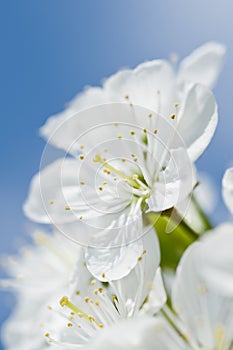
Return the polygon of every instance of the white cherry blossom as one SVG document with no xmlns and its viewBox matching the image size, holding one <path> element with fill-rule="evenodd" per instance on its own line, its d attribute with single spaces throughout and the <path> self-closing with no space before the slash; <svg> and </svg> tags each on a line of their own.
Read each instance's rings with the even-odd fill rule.
<svg viewBox="0 0 233 350">
<path fill-rule="evenodd" d="M 124 349 L 125 344 L 132 345 L 145 340 L 142 332 L 147 326 L 144 328 L 143 323 L 148 324 L 148 331 L 149 333 L 154 322 L 148 319 L 159 311 L 166 301 L 166 297 L 159 267 L 159 256 L 154 254 L 154 249 L 158 251 L 158 243 L 156 237 L 152 231 L 146 237 L 144 246 L 146 248 L 138 259 L 138 263 L 134 269 L 125 278 L 115 281 L 110 282 L 107 286 L 94 279 L 86 267 L 84 256 L 81 256 L 76 266 L 77 274 L 74 274 L 74 278 L 71 284 L 71 292 L 70 297 L 63 296 L 60 301 L 61 307 L 63 307 L 64 323 L 64 330 L 54 330 L 54 325 L 51 325 L 52 331 L 48 328 L 46 336 L 49 342 L 59 345 L 67 349 L 85 348 L 92 349 L 106 348 L 111 345 L 116 347 L 121 345 Z M 128 343 L 125 338 L 117 341 L 116 334 L 123 326 L 126 330 L 134 327 L 138 328 L 138 335 L 128 339 Z M 152 340 L 147 340 L 149 345 Z"/>
<path fill-rule="evenodd" d="M 86 256 L 88 267 L 94 276 L 105 281 L 120 278 L 128 274 L 137 262 L 138 255 L 142 249 L 142 237 L 147 227 L 143 229 L 142 222 L 148 212 L 160 212 L 173 207 L 188 196 L 191 192 L 195 183 L 195 173 L 184 145 L 176 128 L 177 123 L 175 114 L 171 117 L 165 118 L 142 107 L 123 104 L 104 104 L 79 113 L 65 123 L 64 128 L 54 132 L 67 132 L 72 135 L 69 151 L 73 158 L 60 159 L 46 167 L 33 178 L 28 198 L 24 206 L 24 211 L 29 218 L 38 222 L 54 224 L 66 235 L 78 242 L 87 246 Z M 79 229 L 80 225 L 86 225 L 85 229 Z"/>
</svg>

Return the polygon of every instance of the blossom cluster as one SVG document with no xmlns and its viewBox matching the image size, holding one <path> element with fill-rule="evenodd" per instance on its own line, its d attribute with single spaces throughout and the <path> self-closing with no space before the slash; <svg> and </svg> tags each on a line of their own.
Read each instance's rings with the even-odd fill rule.
<svg viewBox="0 0 233 350">
<path fill-rule="evenodd" d="M 2 328 L 2 338 L 7 350 L 19 350 L 46 350 L 50 348 L 100 350 L 106 349 L 149 350 L 229 350 L 233 349 L 233 224 L 226 222 L 214 228 L 203 210 L 202 197 L 198 193 L 205 193 L 205 184 L 201 182 L 195 163 L 208 146 L 214 134 L 218 121 L 218 108 L 212 89 L 216 82 L 224 60 L 225 48 L 219 43 L 209 42 L 196 50 L 179 63 L 159 59 L 141 64 L 134 69 L 122 70 L 104 81 L 102 87 L 88 87 L 70 102 L 64 111 L 57 115 L 50 117 L 39 132 L 47 142 L 41 161 L 41 169 L 32 179 L 28 195 L 23 207 L 25 215 L 31 220 L 47 227 L 32 233 L 34 243 L 23 248 L 17 256 L 4 257 L 2 260 L 9 278 L 0 281 L 2 287 L 13 291 L 17 299 L 16 307 Z M 233 168 L 225 170 L 222 182 L 222 195 L 227 208 L 233 215 Z M 60 150 L 61 157 L 51 162 L 54 146 Z"/>
</svg>

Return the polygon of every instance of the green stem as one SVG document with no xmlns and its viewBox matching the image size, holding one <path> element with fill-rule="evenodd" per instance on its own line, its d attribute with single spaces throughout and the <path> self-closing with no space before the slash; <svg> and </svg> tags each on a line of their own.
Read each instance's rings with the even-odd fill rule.
<svg viewBox="0 0 233 350">
<path fill-rule="evenodd" d="M 198 235 L 185 221 L 181 219 L 178 213 L 174 210 L 175 209 L 161 213 L 156 213 L 152 212 L 147 214 L 146 216 L 149 221 L 154 227 L 157 233 L 160 242 L 161 254 L 161 266 L 164 268 L 170 268 L 175 269 L 185 249 L 197 239 Z"/>
</svg>

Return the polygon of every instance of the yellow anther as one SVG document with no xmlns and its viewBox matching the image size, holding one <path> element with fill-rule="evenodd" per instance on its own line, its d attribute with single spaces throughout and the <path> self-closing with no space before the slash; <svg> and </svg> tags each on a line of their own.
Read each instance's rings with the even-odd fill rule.
<svg viewBox="0 0 233 350">
<path fill-rule="evenodd" d="M 60 304 L 62 307 L 66 306 L 69 301 L 69 300 L 67 296 L 66 296 L 62 297 L 62 299 L 60 300 Z"/>
<path fill-rule="evenodd" d="M 142 259 L 142 257 L 138 257 L 137 261 L 138 260 L 139 263 Z"/>
<path fill-rule="evenodd" d="M 82 145 L 81 144 L 80 149 L 84 149 L 84 145 Z"/>
<path fill-rule="evenodd" d="M 49 305 L 46 307 L 50 310 L 52 310 L 52 307 Z"/>
<path fill-rule="evenodd" d="M 98 290 L 100 294 L 101 293 L 103 292 L 103 288 L 100 287 Z"/>
<path fill-rule="evenodd" d="M 86 303 L 88 303 L 90 299 L 88 298 L 90 297 L 85 297 L 84 299 Z"/>
<path fill-rule="evenodd" d="M 118 298 L 114 295 L 112 295 L 112 302 L 116 302 L 114 301 Z"/>
<path fill-rule="evenodd" d="M 176 115 L 175 114 L 171 114 L 170 117 L 171 119 L 175 119 Z"/>
<path fill-rule="evenodd" d="M 80 181 L 80 185 L 84 185 L 86 183 L 84 181 Z"/>
<path fill-rule="evenodd" d="M 83 220 L 83 216 L 80 216 L 79 219 L 82 220 Z"/>
<path fill-rule="evenodd" d="M 104 189 L 102 188 L 104 187 L 100 186 L 97 188 L 101 191 Z"/>
<path fill-rule="evenodd" d="M 93 162 L 101 162 L 102 160 L 101 156 L 98 154 L 94 157 L 96 158 L 93 158 Z"/>
<path fill-rule="evenodd" d="M 126 158 L 121 158 L 122 163 L 123 162 L 126 162 Z"/>
<path fill-rule="evenodd" d="M 102 278 L 105 278 L 105 273 L 102 273 Z"/>
<path fill-rule="evenodd" d="M 134 162 L 137 162 L 138 158 L 136 157 L 134 157 L 133 161 L 134 159 Z"/>
<path fill-rule="evenodd" d="M 142 253 L 143 255 L 147 253 L 147 250 L 145 248 Z"/>
<path fill-rule="evenodd" d="M 150 118 L 152 118 L 152 114 L 151 113 L 147 116 Z"/>
<path fill-rule="evenodd" d="M 72 323 L 68 323 L 67 326 L 68 327 L 72 327 L 74 325 Z"/>
<path fill-rule="evenodd" d="M 129 95 L 125 95 L 124 99 L 125 98 L 127 101 L 129 99 Z"/>
<path fill-rule="evenodd" d="M 80 295 L 80 291 L 78 289 L 76 292 L 76 295 Z"/>
<path fill-rule="evenodd" d="M 111 171 L 109 169 L 105 168 L 104 170 L 103 168 L 103 172 L 109 175 L 111 174 Z"/>
<path fill-rule="evenodd" d="M 178 108 L 179 107 L 179 103 L 175 102 L 177 103 L 174 103 L 174 108 Z"/>
<path fill-rule="evenodd" d="M 103 181 L 103 185 L 107 185 L 107 181 Z"/>
<path fill-rule="evenodd" d="M 117 137 L 120 141 L 122 139 L 122 135 L 118 135 Z"/>
<path fill-rule="evenodd" d="M 131 130 L 130 133 L 131 135 L 135 135 L 135 131 L 133 130 Z"/>
<path fill-rule="evenodd" d="M 106 149 L 105 147 L 104 152 L 107 153 L 108 151 L 107 147 Z"/>
<path fill-rule="evenodd" d="M 99 326 L 100 328 L 104 328 L 104 324 L 100 323 Z"/>
<path fill-rule="evenodd" d="M 116 181 L 119 179 L 116 177 L 114 177 L 113 180 Z"/>
<path fill-rule="evenodd" d="M 68 206 L 66 206 L 65 209 L 66 210 L 68 211 L 72 209 Z"/>
<path fill-rule="evenodd" d="M 132 178 L 135 180 L 136 180 L 140 177 L 136 174 L 134 174 Z"/>
<path fill-rule="evenodd" d="M 147 133 L 147 129 L 145 127 L 143 130 L 144 133 Z"/>
<path fill-rule="evenodd" d="M 96 306 L 99 306 L 100 304 L 99 300 L 98 302 L 97 300 L 95 303 Z"/>
<path fill-rule="evenodd" d="M 91 280 L 90 284 L 93 285 L 97 284 L 96 283 L 96 280 L 94 279 L 92 280 Z"/>
<path fill-rule="evenodd" d="M 99 290 L 98 292 L 97 288 L 95 291 L 94 289 L 94 294 L 97 295 L 98 295 Z"/>
<path fill-rule="evenodd" d="M 82 160 L 84 159 L 84 155 L 80 155 L 79 159 L 80 157 L 80 160 Z"/>
<path fill-rule="evenodd" d="M 158 132 L 158 130 L 156 129 L 152 132 L 155 134 L 159 133 Z"/>
<path fill-rule="evenodd" d="M 45 337 L 50 337 L 50 333 L 46 332 L 48 333 L 45 333 Z"/>
<path fill-rule="evenodd" d="M 54 201 L 52 200 L 49 202 L 52 206 L 54 203 Z"/>
</svg>

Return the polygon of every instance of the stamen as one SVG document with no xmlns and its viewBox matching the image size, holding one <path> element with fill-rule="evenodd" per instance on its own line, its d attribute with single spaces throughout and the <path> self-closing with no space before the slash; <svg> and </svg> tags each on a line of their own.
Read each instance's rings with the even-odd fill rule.
<svg viewBox="0 0 233 350">
<path fill-rule="evenodd" d="M 102 328 L 102 323 L 98 323 L 93 316 L 88 315 L 80 309 L 75 305 L 69 301 L 68 297 L 64 296 L 60 301 L 60 305 L 63 307 L 65 306 L 69 308 L 80 317 L 81 317 L 87 320 L 87 321 L 91 323 L 93 322 L 98 326 L 101 328 Z"/>
<path fill-rule="evenodd" d="M 84 155 L 80 155 L 79 159 L 80 157 L 80 160 L 82 160 L 84 159 Z"/>
<path fill-rule="evenodd" d="M 174 120 L 176 116 L 175 114 L 171 114 L 170 117 L 173 121 Z"/>
<path fill-rule="evenodd" d="M 109 164 L 104 161 L 101 157 L 101 156 L 97 154 L 93 160 L 93 162 L 102 164 L 105 167 L 104 172 L 110 174 L 112 172 L 124 179 L 128 181 L 129 184 L 133 187 L 138 188 L 138 183 L 131 178 L 126 175 L 122 173 L 118 170 L 113 167 Z M 134 158 L 134 161 L 137 161 L 137 158 Z"/>
<path fill-rule="evenodd" d="M 49 202 L 52 206 L 54 203 L 54 201 L 52 200 Z"/>
</svg>

